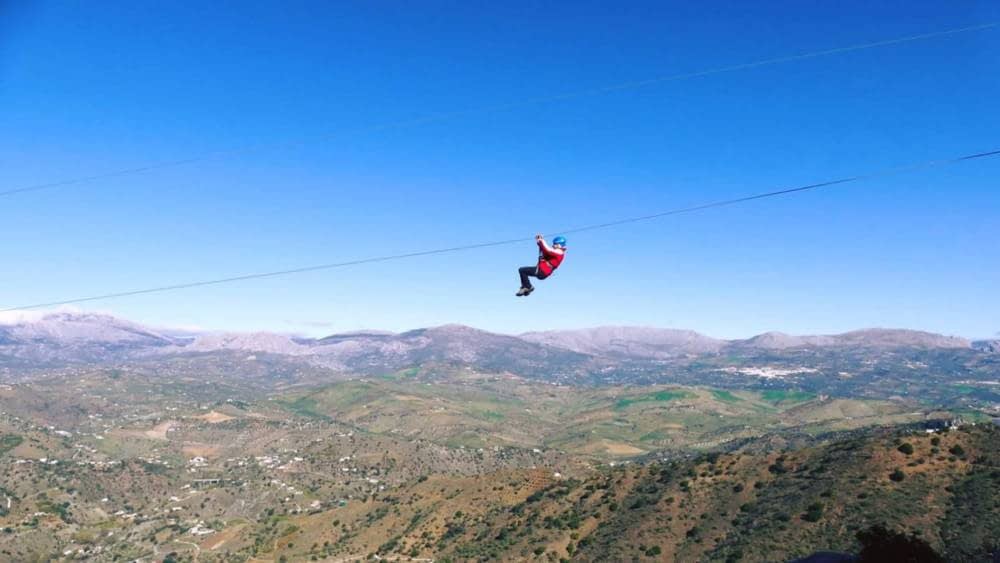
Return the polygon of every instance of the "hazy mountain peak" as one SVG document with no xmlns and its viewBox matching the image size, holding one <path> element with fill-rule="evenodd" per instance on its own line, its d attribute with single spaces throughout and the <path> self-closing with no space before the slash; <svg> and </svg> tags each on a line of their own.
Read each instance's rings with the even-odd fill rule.
<svg viewBox="0 0 1000 563">
<path fill-rule="evenodd" d="M 679 355 L 704 353 L 717 351 L 724 345 L 723 341 L 708 337 L 693 331 L 687 330 L 621 326 L 604 326 L 586 329 L 522 333 L 521 338 L 535 343 L 558 347 L 581 353 L 606 356 L 628 356 L 642 358 L 665 358 Z"/>
<path fill-rule="evenodd" d="M 969 340 L 963 338 L 907 329 L 868 328 L 844 333 L 836 337 L 840 344 L 874 347 L 940 348 L 968 348 L 972 345 Z"/>
<path fill-rule="evenodd" d="M 3 328 L 9 339 L 15 341 L 44 341 L 63 344 L 72 342 L 101 343 L 119 343 L 130 342 L 165 345 L 170 343 L 170 339 L 143 326 L 108 314 L 67 311 L 59 311 L 35 315 L 25 315 L 6 323 Z"/>
<path fill-rule="evenodd" d="M 750 338 L 745 340 L 733 342 L 734 345 L 743 347 L 758 348 L 770 350 L 778 350 L 811 346 L 817 346 L 828 345 L 833 342 L 829 337 L 817 336 L 798 336 L 776 331 L 770 331 Z"/>
<path fill-rule="evenodd" d="M 990 353 L 1000 353 L 1000 339 L 995 339 L 993 340 L 987 340 L 977 341 L 973 343 L 973 347 L 977 350 Z"/>
<path fill-rule="evenodd" d="M 968 348 L 972 345 L 968 340 L 921 331 L 900 329 L 870 328 L 834 335 L 807 335 L 803 336 L 791 335 L 779 332 L 769 332 L 744 340 L 732 342 L 734 346 L 775 350 L 805 347 L 852 347 L 875 348 Z"/>
<path fill-rule="evenodd" d="M 451 323 L 423 329 L 427 332 L 430 332 L 446 334 L 480 334 L 487 333 L 487 331 L 461 324 Z"/>
<path fill-rule="evenodd" d="M 277 354 L 296 355 L 302 353 L 309 348 L 298 343 L 290 336 L 265 332 L 256 332 L 254 333 L 211 333 L 200 335 L 183 349 L 189 351 L 241 350 L 251 352 L 263 352 Z"/>
</svg>

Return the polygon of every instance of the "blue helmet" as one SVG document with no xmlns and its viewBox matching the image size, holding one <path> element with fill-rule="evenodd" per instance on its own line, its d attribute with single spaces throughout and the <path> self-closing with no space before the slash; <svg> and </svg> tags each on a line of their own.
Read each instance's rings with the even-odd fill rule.
<svg viewBox="0 0 1000 563">
<path fill-rule="evenodd" d="M 558 236 L 553 239 L 553 245 L 556 245 L 560 246 L 565 247 L 567 243 L 566 238 L 562 236 Z"/>
</svg>

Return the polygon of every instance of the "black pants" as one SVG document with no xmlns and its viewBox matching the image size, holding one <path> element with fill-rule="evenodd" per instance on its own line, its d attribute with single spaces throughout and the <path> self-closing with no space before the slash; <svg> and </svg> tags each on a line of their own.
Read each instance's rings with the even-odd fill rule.
<svg viewBox="0 0 1000 563">
<path fill-rule="evenodd" d="M 526 266 L 520 268 L 519 271 L 521 282 L 521 287 L 527 289 L 533 287 L 528 277 L 534 277 L 540 280 L 544 280 L 547 276 L 538 270 L 537 266 Z"/>
</svg>

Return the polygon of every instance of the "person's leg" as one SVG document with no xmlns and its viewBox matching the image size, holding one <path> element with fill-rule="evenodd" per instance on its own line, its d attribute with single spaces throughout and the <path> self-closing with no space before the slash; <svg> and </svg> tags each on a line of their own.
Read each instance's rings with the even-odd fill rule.
<svg viewBox="0 0 1000 563">
<path fill-rule="evenodd" d="M 521 288 L 526 289 L 532 288 L 532 285 L 530 281 L 529 276 L 536 276 L 536 267 L 532 266 L 527 266 L 519 268 L 519 273 L 521 281 Z"/>
</svg>

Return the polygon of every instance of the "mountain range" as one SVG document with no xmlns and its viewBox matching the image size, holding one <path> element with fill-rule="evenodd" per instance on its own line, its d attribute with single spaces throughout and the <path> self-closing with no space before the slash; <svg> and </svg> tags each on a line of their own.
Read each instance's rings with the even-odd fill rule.
<svg viewBox="0 0 1000 563">
<path fill-rule="evenodd" d="M 515 336 L 493 333 L 460 325 L 448 325 L 399 333 L 381 332 L 353 332 L 312 339 L 273 333 L 222 333 L 170 334 L 106 314 L 71 312 L 54 312 L 0 325 L 0 364 L 42 365 L 109 362 L 171 355 L 233 352 L 289 356 L 340 371 L 380 371 L 430 363 L 458 364 L 517 373 L 537 369 L 573 371 L 602 369 L 625 362 L 670 360 L 681 357 L 847 349 L 880 351 L 901 350 L 974 350 L 984 353 L 1000 352 L 1000 341 L 971 342 L 967 339 L 911 330 L 866 329 L 836 335 L 796 336 L 772 332 L 741 340 L 719 340 L 692 331 L 641 327 L 608 327 L 527 333 Z"/>
</svg>

